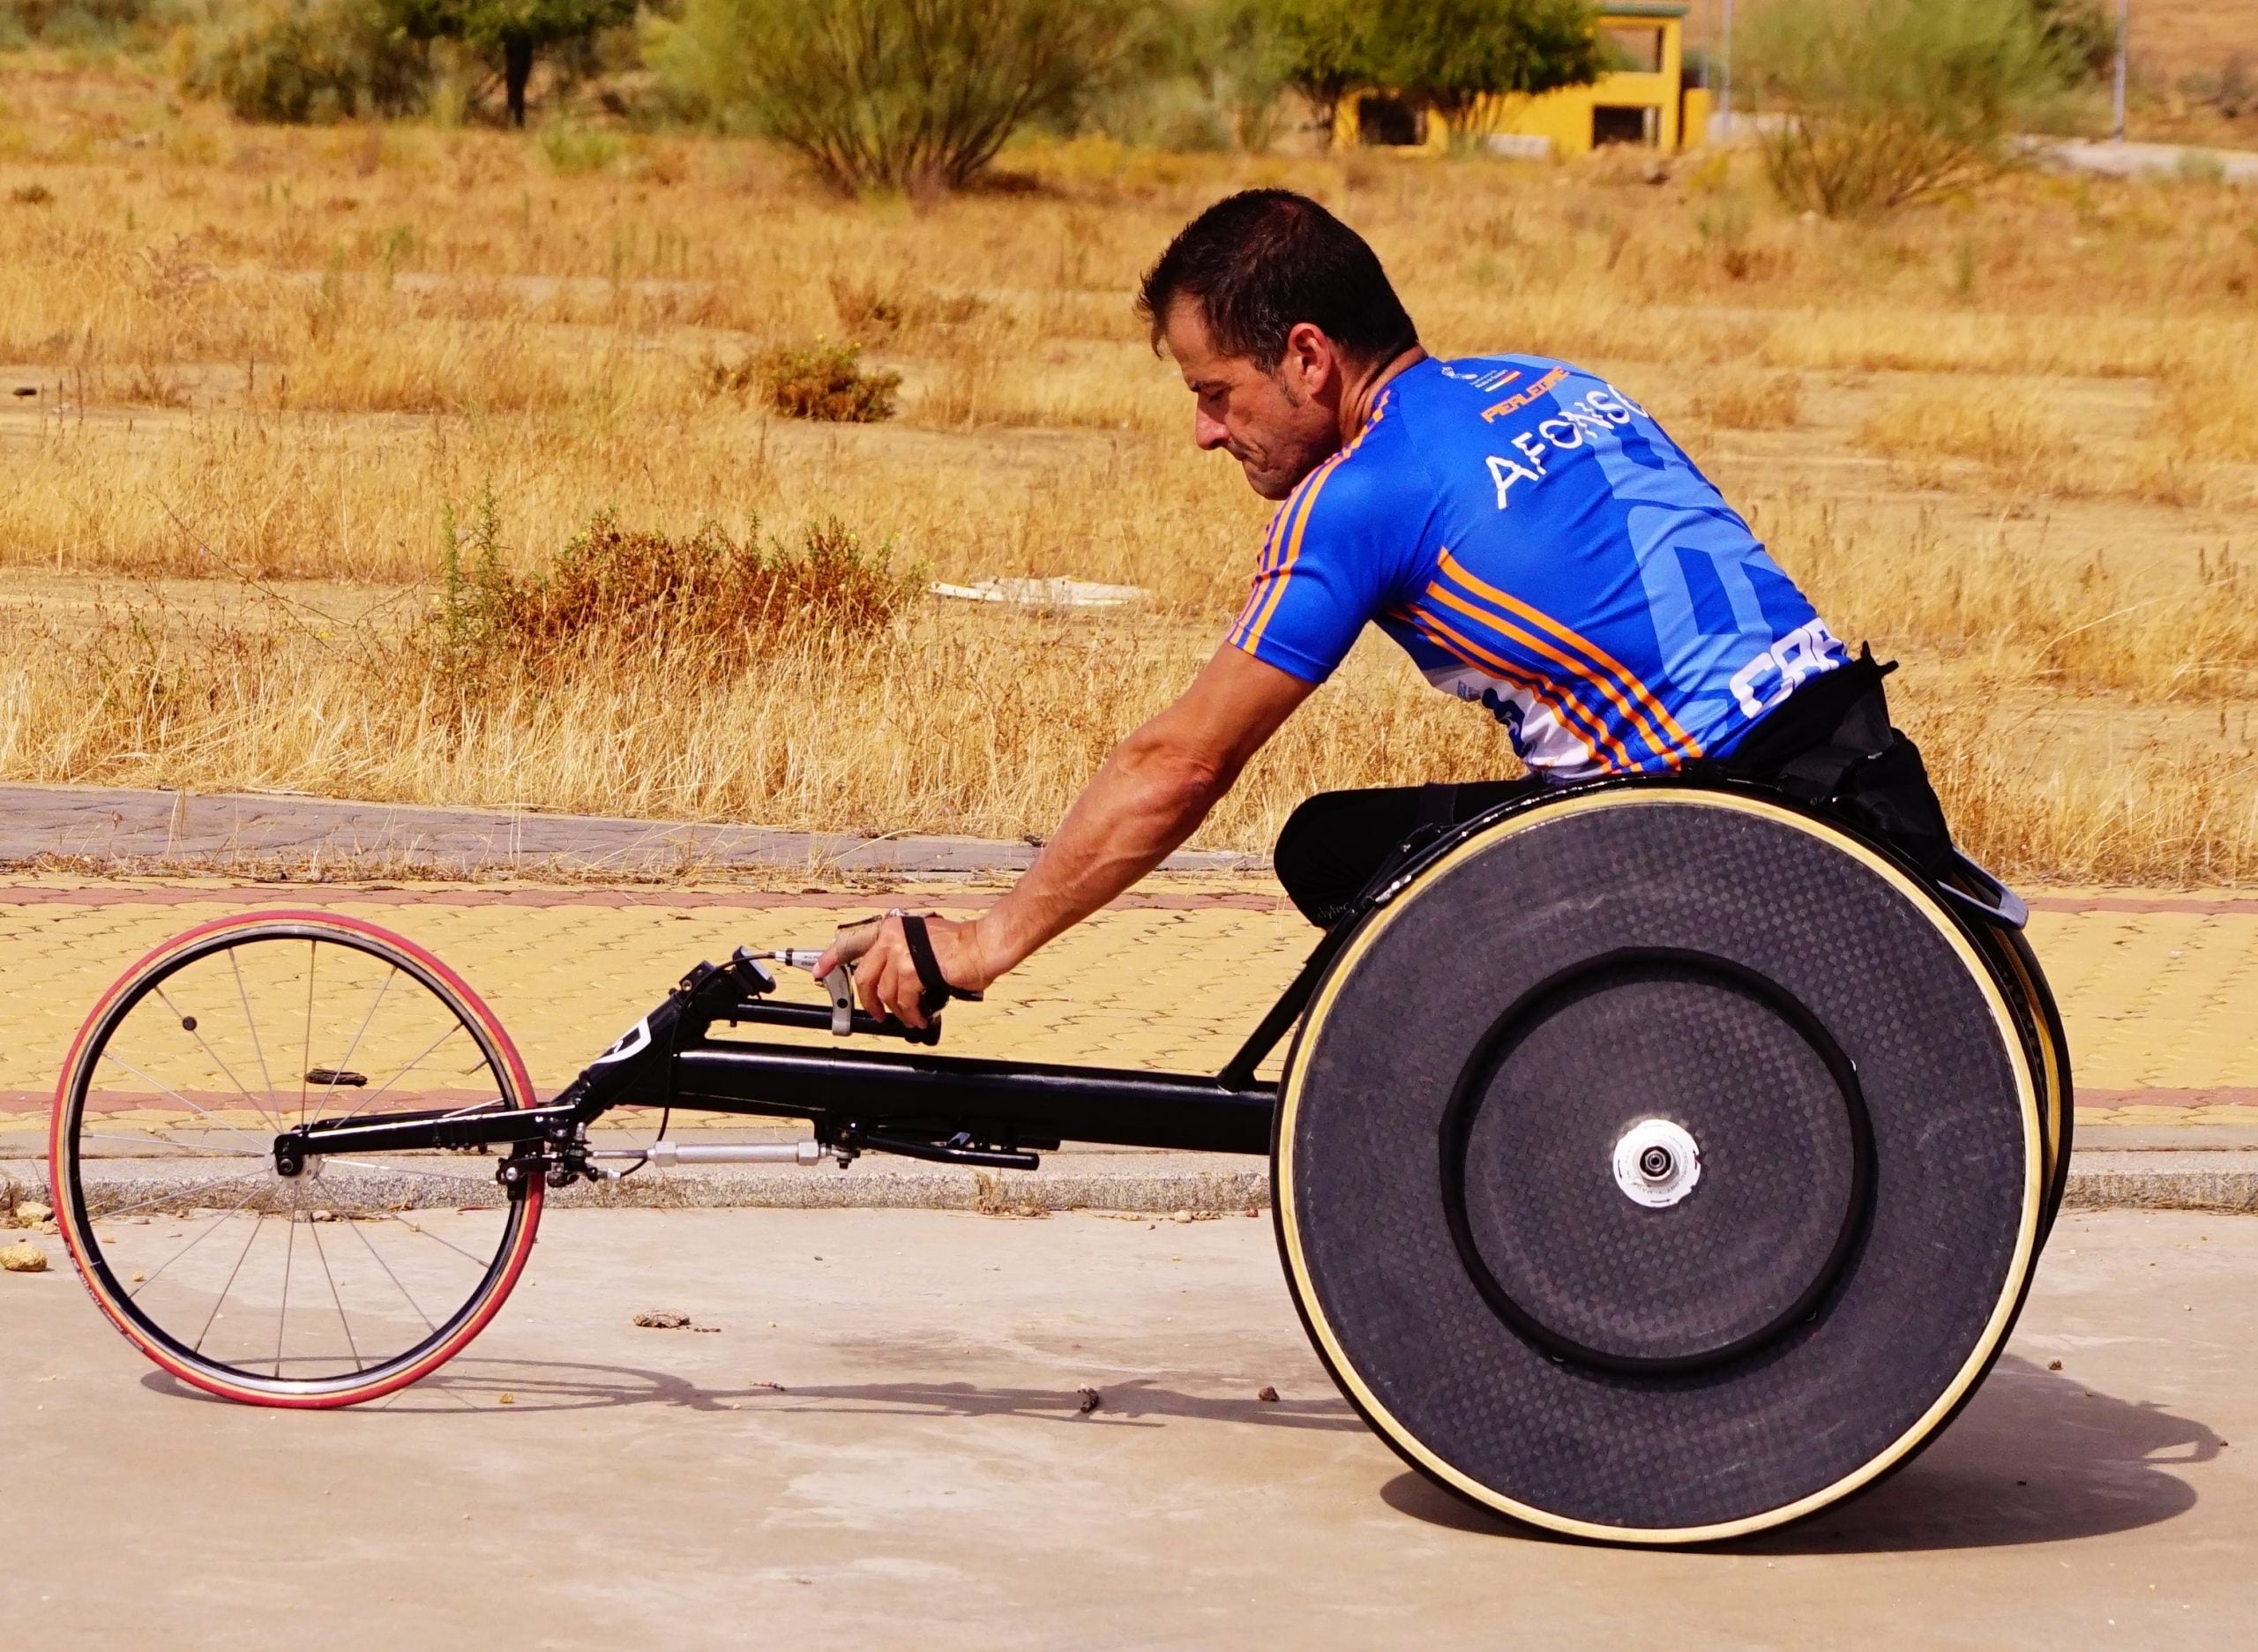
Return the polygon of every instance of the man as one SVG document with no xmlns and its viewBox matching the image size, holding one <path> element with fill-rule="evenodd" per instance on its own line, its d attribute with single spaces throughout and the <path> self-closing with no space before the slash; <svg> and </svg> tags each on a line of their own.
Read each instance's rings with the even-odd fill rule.
<svg viewBox="0 0 2258 1652">
<path fill-rule="evenodd" d="M 819 967 L 854 958 L 864 1006 L 922 1027 L 921 998 L 938 976 L 955 990 L 977 991 L 1136 882 L 1189 837 L 1262 744 L 1339 664 L 1367 622 L 1401 643 L 1430 682 L 1504 721 L 1530 775 L 1492 783 L 1324 794 L 1296 811 L 1275 847 L 1275 871 L 1298 908 L 1320 923 L 1338 918 L 1417 828 L 1447 826 L 1530 789 L 1613 774 L 1724 773 L 1776 779 L 1820 753 L 1807 792 L 1831 791 L 1847 767 L 1895 780 L 1895 817 L 1925 851 L 1942 852 L 1942 826 L 1909 744 L 1892 739 L 1872 662 L 1853 661 L 1722 497 L 1631 395 L 1570 365 L 1528 355 L 1432 359 L 1369 245 L 1314 201 L 1283 190 L 1253 190 L 1217 202 L 1181 231 L 1145 279 L 1137 308 L 1195 396 L 1194 442 L 1237 459 L 1256 493 L 1278 502 L 1247 602 L 1216 653 L 1179 699 L 1117 746 L 1021 882 L 983 915 L 962 923 L 929 919 L 916 956 L 899 916 L 841 933 Z"/>
</svg>

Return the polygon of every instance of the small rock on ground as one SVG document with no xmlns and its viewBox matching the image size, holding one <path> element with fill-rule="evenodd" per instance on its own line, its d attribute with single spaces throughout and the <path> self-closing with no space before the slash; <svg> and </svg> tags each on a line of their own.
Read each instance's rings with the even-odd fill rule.
<svg viewBox="0 0 2258 1652">
<path fill-rule="evenodd" d="M 37 1273 L 45 1271 L 49 1265 L 45 1250 L 26 1241 L 0 1249 L 0 1270 L 13 1273 Z"/>
</svg>

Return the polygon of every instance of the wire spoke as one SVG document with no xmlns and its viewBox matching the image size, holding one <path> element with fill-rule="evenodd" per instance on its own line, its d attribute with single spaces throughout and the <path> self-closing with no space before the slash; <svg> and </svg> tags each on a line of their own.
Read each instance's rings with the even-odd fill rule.
<svg viewBox="0 0 2258 1652">
<path fill-rule="evenodd" d="M 295 1252 L 295 1233 L 297 1224 L 297 1212 L 286 1213 L 286 1254 L 278 1312 L 278 1323 L 276 1349 L 273 1364 L 273 1375 L 280 1379 L 287 1323 L 287 1317 L 291 1267 Z"/>
<path fill-rule="evenodd" d="M 185 1188 L 167 1188 L 146 1199 L 113 1209 L 89 1215 L 89 1220 L 114 1220 L 121 1216 L 168 1202 L 178 1202 L 191 1194 L 230 1185 L 266 1173 L 262 1169 L 245 1171 L 196 1184 Z"/>
<path fill-rule="evenodd" d="M 354 1056 L 386 995 L 393 982 L 400 973 L 396 964 L 393 966 L 380 986 L 366 1016 L 337 1065 L 329 1082 L 325 1088 L 325 1096 L 334 1093 L 343 1072 L 349 1068 Z"/>
<path fill-rule="evenodd" d="M 236 946 L 228 948 L 229 962 L 238 990 L 239 996 L 267 1093 L 271 1095 L 274 1092 L 271 1073 L 248 1000 L 247 990 L 242 978 Z"/>
<path fill-rule="evenodd" d="M 319 943 L 309 938 L 309 963 L 303 1042 L 300 1068 L 300 1125 L 305 1124 L 308 1075 L 310 1070 L 310 1042 Z"/>
<path fill-rule="evenodd" d="M 393 1282 L 410 1307 L 423 1322 L 428 1329 L 436 1332 L 437 1327 L 368 1237 L 361 1224 L 355 1222 L 352 1226 L 354 1231 L 382 1269 Z"/>
<path fill-rule="evenodd" d="M 312 1234 L 321 1267 L 331 1292 L 355 1371 L 365 1369 L 364 1364 L 358 1353 L 357 1346 L 332 1271 L 326 1260 L 325 1248 L 322 1243 L 318 1224 L 313 1224 Z"/>
<path fill-rule="evenodd" d="M 170 1267 L 201 1244 L 203 1240 L 220 1230 L 226 1221 L 241 1213 L 258 1195 L 258 1190 L 253 1189 L 237 1206 L 212 1218 L 200 1233 L 128 1291 L 129 1298 L 135 1299 Z"/>
<path fill-rule="evenodd" d="M 465 1028 L 459 1020 L 451 1023 L 447 1028 L 413 1060 L 386 1080 L 385 1084 L 361 1102 L 338 1123 L 338 1126 L 349 1122 L 391 1089 L 393 1086 L 413 1071 L 449 1039 Z"/>
<path fill-rule="evenodd" d="M 228 1123 L 214 1113 L 144 1073 L 105 1047 L 101 1052 L 102 1058 L 112 1062 L 210 1120 L 213 1124 L 257 1145 L 263 1155 L 271 1151 L 270 1147 L 245 1131 Z"/>
<path fill-rule="evenodd" d="M 339 1165 L 369 1173 L 385 1173 L 395 1170 L 431 1179 L 437 1179 L 474 1188 L 482 1185 L 484 1178 L 449 1172 L 434 1171 L 414 1165 L 377 1162 L 339 1156 L 325 1156 L 323 1163 Z"/>
<path fill-rule="evenodd" d="M 226 1062 L 206 1042 L 202 1035 L 198 1018 L 183 1014 L 171 1000 L 160 983 L 154 990 L 155 995 L 191 1033 L 198 1044 L 236 1088 L 258 1110 L 269 1125 L 279 1133 L 281 1128 L 278 1121 L 263 1103 L 243 1085 Z"/>
<path fill-rule="evenodd" d="M 242 1148 L 229 1149 L 211 1147 L 207 1144 L 190 1144 L 173 1138 L 151 1135 L 138 1137 L 81 1130 L 78 1134 L 79 1140 L 101 1140 L 146 1146 L 159 1146 L 180 1149 L 177 1157 L 255 1157 L 264 1159 L 272 1155 L 265 1147 L 256 1153 Z"/>
<path fill-rule="evenodd" d="M 245 1259 L 261 1230 L 261 1218 L 254 1215 L 250 1233 L 244 1245 L 213 1305 L 212 1311 L 192 1347 L 191 1352 L 200 1354 L 203 1344 L 220 1312 Z"/>
<path fill-rule="evenodd" d="M 443 1246 L 482 1269 L 491 1267 L 491 1260 L 480 1258 L 421 1226 L 408 1222 L 397 1213 L 385 1213 L 385 1219 L 400 1222 L 411 1232 Z"/>
</svg>

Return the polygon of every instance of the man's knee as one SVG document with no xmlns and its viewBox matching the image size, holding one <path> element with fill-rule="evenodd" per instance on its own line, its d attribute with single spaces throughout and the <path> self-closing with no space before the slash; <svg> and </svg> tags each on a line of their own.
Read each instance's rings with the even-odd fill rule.
<svg viewBox="0 0 2258 1652">
<path fill-rule="evenodd" d="M 1316 923 L 1329 923 L 1351 901 L 1415 822 L 1417 788 L 1343 790 L 1317 794 L 1298 805 L 1281 831 L 1273 852 L 1275 873 L 1297 908 Z"/>
</svg>

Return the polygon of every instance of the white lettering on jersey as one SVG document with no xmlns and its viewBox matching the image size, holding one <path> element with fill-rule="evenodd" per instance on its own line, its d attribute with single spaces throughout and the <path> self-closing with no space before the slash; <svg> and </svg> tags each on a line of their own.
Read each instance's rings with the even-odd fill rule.
<svg viewBox="0 0 2258 1652">
<path fill-rule="evenodd" d="M 1541 482 L 1541 475 L 1511 459 L 1491 455 L 1487 460 L 1488 468 L 1496 488 L 1497 508 L 1502 512 L 1509 506 L 1509 490 L 1514 482 L 1524 480 L 1533 482 Z"/>
<path fill-rule="evenodd" d="M 1776 640 L 1748 661 L 1733 676 L 1729 684 L 1744 714 L 1754 718 L 1781 703 L 1806 679 L 1833 669 L 1837 662 L 1828 656 L 1836 641 L 1822 621 L 1814 620 Z M 1759 687 L 1768 684 L 1767 691 L 1760 695 Z"/>
<path fill-rule="evenodd" d="M 1607 413 L 1611 421 L 1619 424 L 1627 423 L 1631 416 L 1651 417 L 1643 407 L 1611 385 L 1604 392 L 1595 391 L 1590 397 L 1594 406 Z M 1612 407 L 1603 407 L 1600 400 L 1603 394 L 1617 405 Z M 1616 416 L 1619 410 L 1623 416 Z"/>
<path fill-rule="evenodd" d="M 1541 482 L 1548 473 L 1546 455 L 1596 445 L 1601 437 L 1612 435 L 1613 428 L 1629 424 L 1634 414 L 1645 417 L 1645 410 L 1611 386 L 1596 389 L 1509 439 L 1521 459 L 1492 455 L 1485 460 L 1497 491 L 1498 509 L 1507 509 L 1509 490 L 1515 482 Z M 1514 405 L 1507 403 L 1484 412 L 1484 420 Z M 1543 390 L 1552 380 L 1550 375 L 1531 391 Z"/>
</svg>

